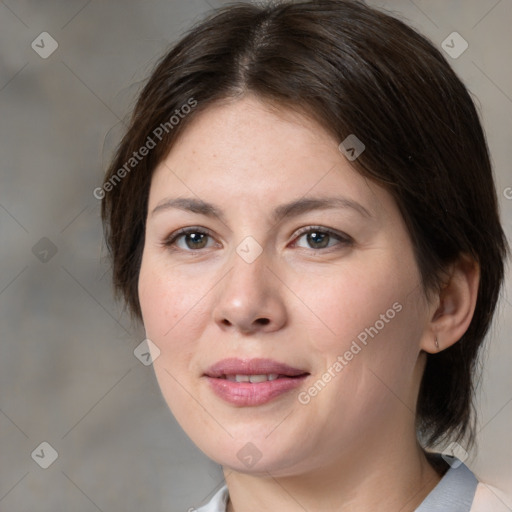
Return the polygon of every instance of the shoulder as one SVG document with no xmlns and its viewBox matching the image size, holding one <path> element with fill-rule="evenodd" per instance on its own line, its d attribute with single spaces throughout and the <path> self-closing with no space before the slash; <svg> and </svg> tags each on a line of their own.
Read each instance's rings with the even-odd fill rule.
<svg viewBox="0 0 512 512">
<path fill-rule="evenodd" d="M 500 490 L 488 484 L 481 482 L 479 482 L 476 489 L 472 506 L 469 512 L 510 512 L 512 509 L 512 500 L 508 497 Z"/>
</svg>

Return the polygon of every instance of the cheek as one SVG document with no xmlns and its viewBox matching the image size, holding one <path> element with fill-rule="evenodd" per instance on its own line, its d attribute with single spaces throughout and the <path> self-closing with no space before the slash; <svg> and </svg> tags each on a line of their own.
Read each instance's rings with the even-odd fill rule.
<svg viewBox="0 0 512 512">
<path fill-rule="evenodd" d="M 151 255 L 143 260 L 139 277 L 139 298 L 146 335 L 160 350 L 159 356 L 154 360 L 153 368 L 163 395 L 173 413 L 181 418 L 197 414 L 189 395 L 185 389 L 189 389 L 188 381 L 194 370 L 191 363 L 197 350 L 197 341 L 201 336 L 202 329 L 201 320 L 205 315 L 202 298 L 208 289 L 205 282 L 190 282 L 190 278 L 168 267 L 160 258 Z"/>
<path fill-rule="evenodd" d="M 190 278 L 171 268 L 167 267 L 161 259 L 149 256 L 143 259 L 139 279 L 138 290 L 144 325 L 149 338 L 153 337 L 155 341 L 162 345 L 161 349 L 173 343 L 173 341 L 183 337 L 184 326 L 190 327 L 186 321 L 188 316 L 193 309 L 197 310 L 201 308 L 200 303 L 208 288 L 204 282 L 191 282 Z"/>
<path fill-rule="evenodd" d="M 139 277 L 138 291 L 144 326 L 148 337 L 154 341 L 160 341 L 177 321 L 179 317 L 179 313 L 170 301 L 171 296 L 169 295 L 165 278 L 161 276 L 147 260 L 143 260 Z"/>
<path fill-rule="evenodd" d="M 406 403 L 411 410 L 414 406 L 413 384 L 422 328 L 423 313 L 421 288 L 415 287 L 413 273 L 410 278 L 396 279 L 382 268 L 378 271 L 368 271 L 364 273 L 333 273 L 333 277 L 322 293 L 310 293 L 308 303 L 318 306 L 313 309 L 320 320 L 304 322 L 308 335 L 308 349 L 313 359 L 323 367 L 317 367 L 315 382 L 306 391 L 312 399 L 310 405 L 316 418 L 328 418 L 325 422 L 333 439 L 343 438 L 347 439 L 369 428 L 368 424 L 377 424 L 392 411 L 401 410 Z"/>
<path fill-rule="evenodd" d="M 403 262 L 399 273 L 392 259 L 374 258 L 370 265 L 365 262 L 355 265 L 338 266 L 334 269 L 330 268 L 328 276 L 312 275 L 302 280 L 295 293 L 309 311 L 303 325 L 316 333 L 309 338 L 319 352 L 330 353 L 332 349 L 339 349 L 360 335 L 360 339 L 364 341 L 366 329 L 370 329 L 373 334 L 376 327 L 380 335 L 387 331 L 395 330 L 399 325 L 403 325 L 402 318 L 410 315 L 408 309 L 416 303 L 418 276 L 413 266 Z"/>
<path fill-rule="evenodd" d="M 419 276 L 413 258 L 404 254 L 401 259 L 393 255 L 376 258 L 374 253 L 371 264 L 365 261 L 330 273 L 330 279 L 309 278 L 303 282 L 299 292 L 315 314 L 309 315 L 303 326 L 308 334 L 309 347 L 323 366 L 319 373 L 331 371 L 335 376 L 329 386 L 332 396 L 323 404 L 343 403 L 342 410 L 349 411 L 355 401 L 361 405 L 360 410 L 370 411 L 374 414 L 396 396 L 404 397 L 404 401 L 411 401 L 406 396 L 414 378 L 425 311 Z M 323 284 L 321 288 L 312 286 L 315 282 Z M 329 380 L 329 375 L 322 373 Z"/>
</svg>

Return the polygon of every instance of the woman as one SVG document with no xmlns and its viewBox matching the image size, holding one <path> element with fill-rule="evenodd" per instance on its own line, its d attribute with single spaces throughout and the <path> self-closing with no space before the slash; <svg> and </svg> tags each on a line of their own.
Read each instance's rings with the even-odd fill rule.
<svg viewBox="0 0 512 512">
<path fill-rule="evenodd" d="M 468 450 L 474 438 L 473 377 L 478 351 L 489 328 L 502 283 L 507 245 L 499 219 L 491 168 L 484 135 L 470 95 L 440 53 L 426 39 L 396 19 L 356 1 L 321 0 L 262 6 L 238 4 L 219 10 L 179 41 L 157 66 L 139 98 L 129 127 L 105 178 L 102 212 L 113 261 L 114 283 L 136 318 L 143 321 L 160 389 L 176 419 L 201 450 L 223 467 L 226 484 L 202 511 L 303 510 L 328 511 L 499 510 L 503 503 L 460 460 L 431 452 L 434 445 L 453 443 Z"/>
</svg>

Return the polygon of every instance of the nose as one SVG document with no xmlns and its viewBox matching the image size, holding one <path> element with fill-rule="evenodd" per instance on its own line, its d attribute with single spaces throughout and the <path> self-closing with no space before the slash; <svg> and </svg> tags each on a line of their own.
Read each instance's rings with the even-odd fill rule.
<svg viewBox="0 0 512 512">
<path fill-rule="evenodd" d="M 232 259 L 231 269 L 220 283 L 217 290 L 216 303 L 213 312 L 213 319 L 222 331 L 236 331 L 246 334 L 251 334 L 261 332 L 272 332 L 280 329 L 286 324 L 287 314 L 283 294 L 283 284 L 276 276 L 275 270 L 269 267 L 269 263 L 263 253 L 254 261 L 249 263 L 235 253 Z"/>
</svg>

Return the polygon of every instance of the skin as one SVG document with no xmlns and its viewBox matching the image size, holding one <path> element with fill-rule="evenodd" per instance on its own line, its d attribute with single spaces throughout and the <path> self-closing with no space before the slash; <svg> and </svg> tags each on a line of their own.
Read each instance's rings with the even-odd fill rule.
<svg viewBox="0 0 512 512">
<path fill-rule="evenodd" d="M 425 297 L 410 238 L 397 206 L 388 191 L 360 176 L 338 149 L 339 142 L 315 122 L 289 110 L 273 108 L 250 94 L 238 99 L 216 104 L 198 113 L 155 171 L 150 190 L 144 250 L 139 277 L 139 296 L 147 337 L 161 350 L 153 366 L 163 395 L 180 425 L 201 450 L 223 467 L 230 494 L 229 511 L 295 510 L 348 511 L 414 511 L 441 478 L 427 462 L 415 436 L 415 405 L 427 353 L 436 351 L 434 336 L 439 339 L 440 351 L 458 340 L 466 330 L 473 314 L 478 283 L 478 268 L 466 259 L 449 269 L 449 278 L 441 293 L 428 301 Z M 257 407 L 240 407 L 225 402 L 212 392 L 203 374 L 210 365 L 226 357 L 269 358 L 310 372 L 301 387 Z M 397 302 L 402 308 L 307 404 L 299 403 L 298 394 L 308 390 L 346 352 L 360 333 L 374 324 Z M 274 222 L 270 216 L 275 207 L 302 197 L 343 196 L 367 209 L 367 216 L 350 207 L 312 210 Z M 166 200 L 185 197 L 205 200 L 223 211 L 223 220 L 169 206 L 152 211 Z M 182 236 L 171 246 L 164 241 L 184 226 L 210 231 L 202 245 Z M 256 239 L 263 252 L 249 264 L 235 250 L 248 235 Z M 236 453 L 250 441 L 262 457 L 249 469 Z M 313 226 L 350 237 L 350 243 L 331 236 L 312 238 L 299 230 Z"/>
</svg>

